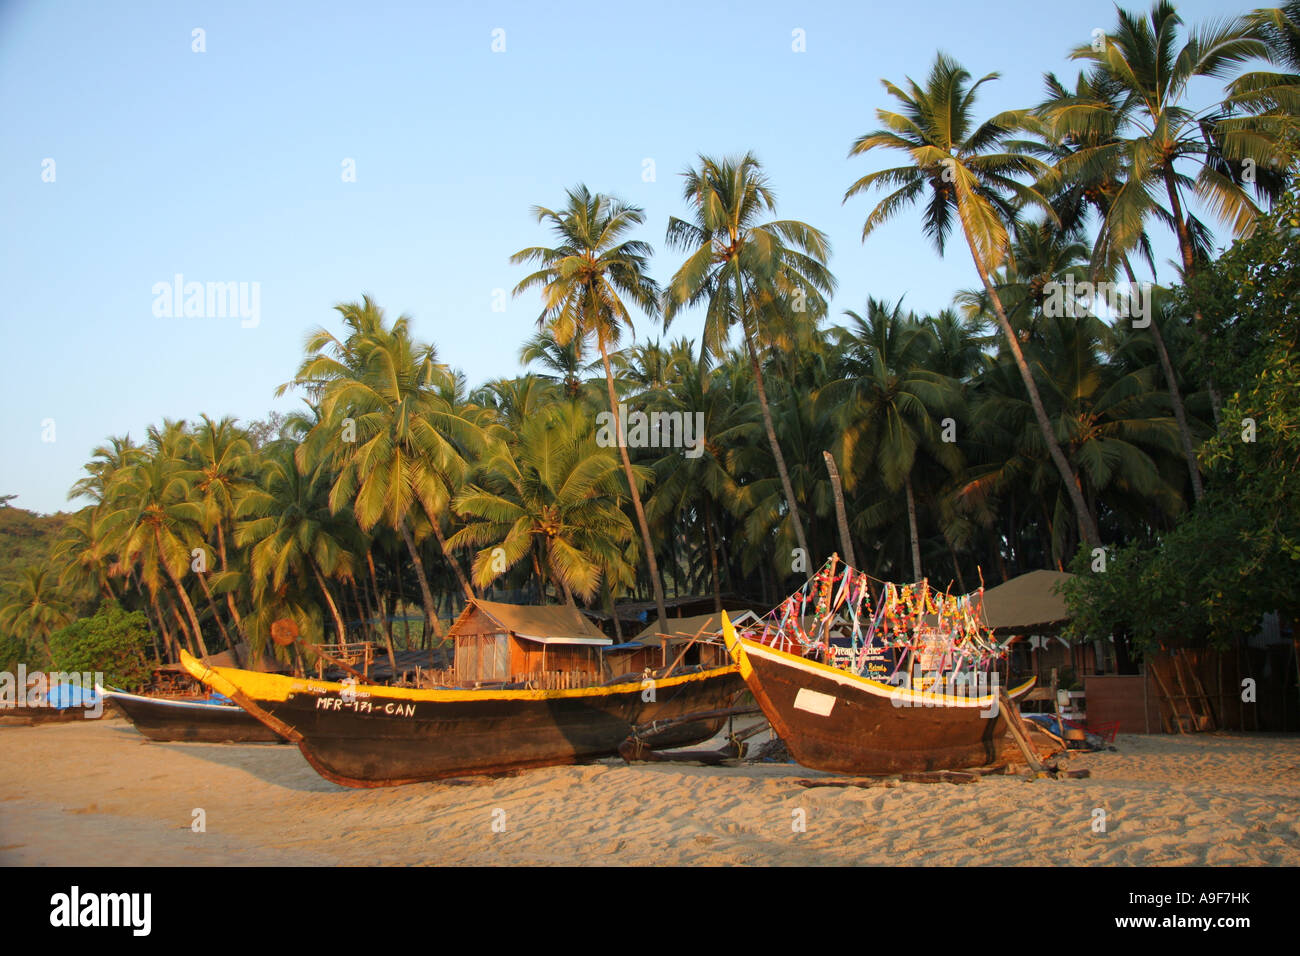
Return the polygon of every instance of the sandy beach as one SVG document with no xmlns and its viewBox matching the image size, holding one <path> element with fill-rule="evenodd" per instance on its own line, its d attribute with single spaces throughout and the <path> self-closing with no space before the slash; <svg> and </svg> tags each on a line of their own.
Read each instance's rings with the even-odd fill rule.
<svg viewBox="0 0 1300 956">
<path fill-rule="evenodd" d="M 146 741 L 123 718 L 37 726 L 0 726 L 0 865 L 363 865 L 460 864 L 493 865 L 824 865 L 1300 865 L 1300 751 L 1293 737 L 1226 734 L 1118 737 L 1116 751 L 1073 757 L 1070 767 L 1090 769 L 1089 779 L 1027 781 L 999 775 L 965 785 L 903 783 L 866 789 L 802 786 L 796 780 L 826 776 L 788 763 L 733 766 L 625 765 L 618 759 L 520 774 L 370 790 L 339 788 L 316 775 L 295 747 L 270 745 L 160 744 Z M 1105 810 L 1105 832 L 1094 832 L 1095 810 Z M 202 810 L 204 832 L 194 831 L 195 810 Z"/>
</svg>

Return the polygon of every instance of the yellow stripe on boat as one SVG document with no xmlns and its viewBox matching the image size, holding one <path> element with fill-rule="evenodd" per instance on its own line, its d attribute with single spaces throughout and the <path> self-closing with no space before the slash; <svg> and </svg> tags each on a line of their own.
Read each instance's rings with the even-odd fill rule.
<svg viewBox="0 0 1300 956">
<path fill-rule="evenodd" d="M 322 693 L 347 691 L 358 696 L 380 696 L 392 699 L 426 702 L 478 701 L 491 699 L 510 700 L 548 700 L 592 696 L 596 697 L 642 690 L 647 684 L 641 680 L 619 684 L 563 690 L 441 690 L 333 682 L 303 679 L 223 667 L 210 667 L 181 649 L 181 663 L 191 675 L 220 693 L 231 696 L 232 689 L 256 700 L 285 702 L 290 695 L 301 693 Z M 734 665 L 674 677 L 649 679 L 657 690 L 717 677 L 719 673 L 736 669 Z"/>
<path fill-rule="evenodd" d="M 739 667 L 740 676 L 747 681 L 753 672 L 753 668 L 735 631 L 734 627 L 724 609 L 721 613 L 724 640 L 724 644 L 728 652 Z"/>
</svg>

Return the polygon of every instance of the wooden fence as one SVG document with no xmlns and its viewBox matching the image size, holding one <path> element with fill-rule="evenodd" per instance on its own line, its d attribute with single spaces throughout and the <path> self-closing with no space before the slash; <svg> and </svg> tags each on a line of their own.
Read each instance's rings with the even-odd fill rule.
<svg viewBox="0 0 1300 956">
<path fill-rule="evenodd" d="M 1141 675 L 1090 675 L 1085 678 L 1086 707 L 1089 723 L 1120 722 L 1119 733 L 1163 733 L 1206 729 L 1277 732 L 1300 730 L 1300 697 L 1297 693 L 1297 665 L 1292 646 L 1277 643 L 1266 648 L 1242 647 L 1221 651 L 1206 649 L 1182 649 L 1149 657 Z"/>
</svg>

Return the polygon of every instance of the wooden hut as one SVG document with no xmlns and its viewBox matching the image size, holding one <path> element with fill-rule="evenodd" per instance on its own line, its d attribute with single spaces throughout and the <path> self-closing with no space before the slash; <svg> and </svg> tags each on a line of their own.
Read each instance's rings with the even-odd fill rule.
<svg viewBox="0 0 1300 956">
<path fill-rule="evenodd" d="M 474 684 L 526 682 L 535 687 L 566 688 L 601 682 L 600 649 L 613 643 L 572 606 L 527 606 L 472 599 L 447 633 L 455 642 L 454 675 L 457 682 Z"/>
<path fill-rule="evenodd" d="M 701 665 L 705 667 L 724 666 L 730 661 L 721 640 L 721 614 L 715 613 L 669 619 L 667 636 L 660 632 L 658 621 L 653 621 L 628 642 L 604 649 L 607 670 L 616 675 L 641 672 L 648 668 L 654 670 L 672 663 L 681 655 L 681 666 Z M 737 626 L 758 618 L 749 610 L 729 610 L 728 614 Z"/>
</svg>

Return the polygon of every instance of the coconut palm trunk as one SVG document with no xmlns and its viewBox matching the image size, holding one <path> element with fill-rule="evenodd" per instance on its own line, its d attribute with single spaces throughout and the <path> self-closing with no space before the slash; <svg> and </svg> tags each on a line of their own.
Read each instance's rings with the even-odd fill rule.
<svg viewBox="0 0 1300 956">
<path fill-rule="evenodd" d="M 206 658 L 209 653 L 203 639 L 196 612 L 184 587 L 166 559 L 160 530 L 155 525 L 154 534 L 156 544 L 161 561 L 177 592 L 184 607 L 194 634 L 196 644 L 201 652 L 200 656 Z"/>
<path fill-rule="evenodd" d="M 833 457 L 830 451 L 823 451 L 823 455 L 831 482 L 833 496 L 842 551 L 846 562 L 848 566 L 856 569 L 858 567 L 853 549 L 846 512 L 842 487 L 838 470 Z"/>
<path fill-rule="evenodd" d="M 371 550 L 366 548 L 366 559 L 369 576 L 369 584 L 371 596 L 377 612 L 384 617 L 384 625 L 382 629 L 385 640 L 387 652 L 395 679 L 397 675 L 397 666 L 392 637 L 392 626 L 378 588 L 376 571 Z"/>
<path fill-rule="evenodd" d="M 162 646 L 171 662 L 176 664 L 180 659 L 177 647 L 168 627 L 156 594 L 150 592 L 148 598 L 148 606 L 152 611 L 157 626 L 162 636 Z"/>
<path fill-rule="evenodd" d="M 183 638 L 188 652 L 195 656 L 199 656 L 198 650 L 189 627 L 177 608 L 176 604 L 166 598 L 166 611 L 171 614 L 179 635 Z M 178 647 L 180 642 L 178 638 Z"/>
<path fill-rule="evenodd" d="M 916 508 L 910 473 L 904 477 L 904 484 L 908 514 L 911 552 L 913 567 L 913 581 L 923 581 Z"/>
<path fill-rule="evenodd" d="M 811 567 L 812 555 L 808 547 L 787 466 L 776 435 L 758 354 L 749 326 L 742 316 L 741 323 L 747 350 L 754 376 L 766 433 L 775 461 L 798 544 L 805 561 Z M 738 307 L 743 313 L 745 308 L 744 286 L 738 267 L 735 276 L 738 298 Z"/>
<path fill-rule="evenodd" d="M 1007 317 L 1000 298 L 978 253 L 975 241 L 965 216 L 961 215 L 962 226 L 975 266 L 992 304 L 1002 331 L 1028 393 L 1035 416 L 1051 457 L 1057 468 L 1075 511 L 1081 535 L 1091 550 L 1102 547 L 1099 531 L 1084 500 L 1077 478 L 1056 439 L 1044 405 L 1015 333 Z"/>
<path fill-rule="evenodd" d="M 439 543 L 440 547 L 445 558 L 453 570 L 460 583 L 468 601 L 473 601 L 476 596 L 469 581 L 458 562 L 449 548 L 445 537 L 438 522 L 434 517 L 430 516 L 430 524 L 436 539 Z"/>
<path fill-rule="evenodd" d="M 617 443 L 640 531 L 647 562 L 647 569 L 651 580 L 661 633 L 668 633 L 665 597 L 648 525 L 641 499 L 634 477 L 621 420 L 618 413 L 618 404 L 607 346 L 603 336 L 597 336 L 604 368 L 611 411 L 617 428 Z"/>
<path fill-rule="evenodd" d="M 226 602 L 233 623 L 241 643 L 248 645 L 248 637 L 242 622 L 233 593 L 227 591 Z M 220 521 L 217 526 L 218 552 L 223 573 L 229 570 L 223 530 Z M 232 646 L 237 663 L 241 663 L 239 650 Z"/>
<path fill-rule="evenodd" d="M 1183 267 L 1184 282 L 1190 281 L 1195 271 L 1195 253 L 1190 231 L 1184 217 L 1172 166 L 1166 169 L 1164 178 L 1171 205 L 1171 212 L 1174 220 Z M 1206 383 L 1216 426 L 1221 418 L 1221 398 L 1214 383 L 1212 367 L 1208 374 Z M 1193 309 L 1193 325 L 1209 355 L 1209 341 L 1204 325 L 1203 316 L 1198 306 Z"/>
<path fill-rule="evenodd" d="M 315 561 L 309 561 L 309 565 L 320 589 L 325 598 L 335 623 L 338 637 L 338 643 L 341 653 L 346 645 L 346 628 L 339 609 Z"/>
<path fill-rule="evenodd" d="M 214 621 L 220 631 L 222 638 L 230 649 L 234 651 L 235 645 L 218 612 L 216 602 L 206 581 L 205 576 L 201 573 L 196 573 Z"/>
<path fill-rule="evenodd" d="M 720 612 L 722 608 L 718 557 L 713 524 L 713 501 L 709 498 L 706 502 L 705 524 L 711 571 L 711 579 L 714 598 L 715 611 Z"/>
<path fill-rule="evenodd" d="M 1188 468 L 1195 502 L 1199 502 L 1204 494 L 1202 481 L 1183 402 L 1177 379 L 1159 325 L 1154 316 L 1150 316 L 1150 329 L 1162 370 L 1166 379 L 1182 446 Z M 1122 258 L 1131 289 L 1136 288 L 1137 280 L 1127 253 Z"/>
<path fill-rule="evenodd" d="M 413 563 L 421 592 L 425 618 L 424 627 L 426 632 L 432 627 L 436 629 L 437 613 L 432 593 L 427 580 L 425 569 L 416 544 L 406 521 L 404 519 L 398 523 L 398 529 L 407 547 Z"/>
</svg>

